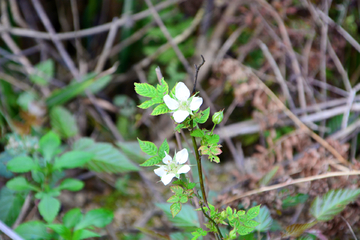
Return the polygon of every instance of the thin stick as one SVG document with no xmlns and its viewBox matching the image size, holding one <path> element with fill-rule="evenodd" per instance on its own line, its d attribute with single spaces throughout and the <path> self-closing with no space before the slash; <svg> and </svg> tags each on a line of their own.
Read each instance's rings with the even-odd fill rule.
<svg viewBox="0 0 360 240">
<path fill-rule="evenodd" d="M 1 231 L 12 239 L 15 240 L 25 240 L 21 237 L 10 228 L 6 225 L 0 220 L 0 229 Z"/>
<path fill-rule="evenodd" d="M 318 142 L 334 156 L 342 163 L 347 165 L 348 163 L 330 144 L 318 135 L 312 131 L 295 115 L 290 111 L 266 85 L 254 74 L 252 74 L 257 81 L 260 86 L 271 99 L 277 104 L 279 108 L 283 110 L 286 115 L 300 128 L 302 129 L 310 135 L 314 140 Z"/>
<path fill-rule="evenodd" d="M 202 62 L 198 67 L 195 63 L 195 70 L 196 68 L 194 80 L 194 85 L 192 93 L 192 95 L 195 94 L 197 81 L 198 77 L 198 73 L 200 69 L 204 64 L 205 63 L 205 59 L 204 59 L 203 55 L 201 55 L 202 61 Z"/>
<path fill-rule="evenodd" d="M 246 192 L 240 195 L 232 197 L 232 198 L 226 200 L 220 204 L 218 205 L 225 205 L 230 203 L 241 198 L 269 191 L 274 190 L 288 186 L 297 184 L 302 183 L 309 182 L 326 178 L 337 177 L 345 176 L 360 175 L 360 171 L 349 171 L 347 172 L 334 172 L 313 176 L 293 180 L 282 183 L 264 187 Z"/>
<path fill-rule="evenodd" d="M 357 238 L 352 228 L 346 219 L 342 216 L 340 216 L 344 221 L 347 225 L 350 231 L 351 232 L 354 239 L 357 240 Z"/>
<path fill-rule="evenodd" d="M 179 59 L 183 65 L 190 77 L 192 74 L 192 72 L 190 66 L 188 62 L 181 51 L 180 50 L 178 46 L 173 39 L 170 34 L 163 22 L 158 13 L 154 7 L 150 0 L 145 0 L 146 3 L 150 9 L 151 12 L 155 20 L 166 38 L 171 45 Z"/>
</svg>

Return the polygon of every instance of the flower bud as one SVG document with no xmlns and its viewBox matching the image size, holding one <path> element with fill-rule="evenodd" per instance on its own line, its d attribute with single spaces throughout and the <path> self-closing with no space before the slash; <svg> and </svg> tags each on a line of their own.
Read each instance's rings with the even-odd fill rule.
<svg viewBox="0 0 360 240">
<path fill-rule="evenodd" d="M 218 124 L 222 122 L 223 118 L 223 110 L 220 111 L 215 113 L 214 113 L 212 117 L 212 120 L 214 124 Z"/>
</svg>

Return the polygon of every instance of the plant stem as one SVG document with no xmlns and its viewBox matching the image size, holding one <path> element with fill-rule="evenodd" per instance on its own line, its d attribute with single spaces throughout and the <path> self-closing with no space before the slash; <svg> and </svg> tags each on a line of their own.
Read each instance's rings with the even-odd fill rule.
<svg viewBox="0 0 360 240">
<path fill-rule="evenodd" d="M 205 204 L 208 205 L 207 199 L 205 191 L 205 189 L 203 181 L 202 169 L 201 160 L 198 150 L 197 144 L 194 136 L 191 136 L 192 138 L 193 145 L 196 156 L 197 165 L 199 178 L 200 182 L 201 192 L 202 190 L 203 199 Z"/>
<path fill-rule="evenodd" d="M 223 237 L 219 228 L 215 221 L 207 214 L 206 213 L 203 208 L 202 204 L 200 205 L 201 207 L 201 209 L 203 213 L 206 217 L 207 218 L 213 223 L 217 230 L 220 236 L 220 239 L 223 239 Z M 215 235 L 216 237 L 216 234 Z"/>
</svg>

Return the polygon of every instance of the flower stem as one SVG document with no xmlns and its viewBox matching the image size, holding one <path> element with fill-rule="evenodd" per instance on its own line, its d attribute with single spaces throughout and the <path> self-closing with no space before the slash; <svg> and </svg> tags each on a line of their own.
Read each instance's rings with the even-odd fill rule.
<svg viewBox="0 0 360 240">
<path fill-rule="evenodd" d="M 202 170 L 201 159 L 198 150 L 197 144 L 194 136 L 191 136 L 192 138 L 193 145 L 196 156 L 197 165 L 199 178 L 201 190 L 202 191 L 203 199 L 206 205 L 208 205 L 205 189 L 203 179 Z"/>
</svg>

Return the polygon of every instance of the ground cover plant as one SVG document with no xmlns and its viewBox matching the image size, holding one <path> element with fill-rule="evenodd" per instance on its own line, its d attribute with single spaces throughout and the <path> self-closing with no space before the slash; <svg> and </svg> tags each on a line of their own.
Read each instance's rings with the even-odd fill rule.
<svg viewBox="0 0 360 240">
<path fill-rule="evenodd" d="M 359 129 L 359 22 L 360 5 L 354 0 L 256 0 L 252 1 L 234 0 L 217 1 L 209 0 L 152 0 L 136 1 L 128 0 L 78 1 L 0 0 L 0 217 L 0 239 L 278 239 L 358 239 L 360 232 L 359 214 L 360 174 L 358 133 Z"/>
</svg>

